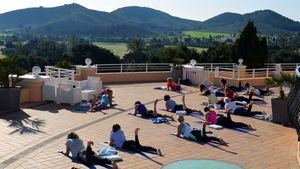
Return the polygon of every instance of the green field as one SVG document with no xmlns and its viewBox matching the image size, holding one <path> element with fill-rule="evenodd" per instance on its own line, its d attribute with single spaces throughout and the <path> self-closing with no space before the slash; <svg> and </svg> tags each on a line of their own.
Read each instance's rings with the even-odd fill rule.
<svg viewBox="0 0 300 169">
<path fill-rule="evenodd" d="M 209 38 L 210 36 L 214 37 L 221 36 L 226 37 L 230 37 L 230 34 L 226 33 L 216 33 L 210 32 L 194 31 L 187 31 L 183 33 L 185 34 L 195 38 Z"/>
<path fill-rule="evenodd" d="M 107 49 L 113 52 L 113 53 L 121 58 L 127 53 L 127 44 L 125 43 L 109 43 L 97 42 L 93 44 L 103 48 Z"/>
<path fill-rule="evenodd" d="M 208 48 L 195 47 L 190 47 L 188 48 L 196 49 L 199 54 L 203 51 L 206 51 L 207 49 Z"/>
</svg>

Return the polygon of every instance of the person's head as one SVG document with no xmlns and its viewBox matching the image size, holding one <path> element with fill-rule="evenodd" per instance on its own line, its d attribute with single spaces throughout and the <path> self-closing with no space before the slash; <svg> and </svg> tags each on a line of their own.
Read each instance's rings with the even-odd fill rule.
<svg viewBox="0 0 300 169">
<path fill-rule="evenodd" d="M 107 92 L 108 96 L 112 96 L 113 95 L 113 91 L 109 89 L 107 89 Z"/>
<path fill-rule="evenodd" d="M 210 108 L 209 107 L 205 107 L 204 110 L 205 114 L 206 113 L 210 111 Z"/>
<path fill-rule="evenodd" d="M 75 132 L 71 132 L 67 135 L 67 139 L 79 139 L 79 137 Z"/>
<path fill-rule="evenodd" d="M 139 101 L 137 101 L 133 104 L 136 105 L 140 105 L 142 103 Z"/>
<path fill-rule="evenodd" d="M 184 122 L 184 116 L 182 115 L 178 115 L 177 121 L 180 123 Z"/>
<path fill-rule="evenodd" d="M 164 101 L 166 101 L 170 100 L 170 96 L 169 95 L 165 95 L 164 97 Z"/>
<path fill-rule="evenodd" d="M 227 82 L 226 80 L 222 78 L 220 81 L 222 85 L 223 84 L 225 86 Z"/>
<path fill-rule="evenodd" d="M 167 82 L 172 82 L 173 80 L 170 76 L 168 79 L 167 77 Z"/>
<path fill-rule="evenodd" d="M 211 95 L 211 91 L 210 90 L 206 90 L 204 93 L 205 96 L 207 96 Z"/>
<path fill-rule="evenodd" d="M 118 124 L 114 124 L 112 127 L 112 131 L 115 132 L 116 132 L 121 129 L 121 126 Z"/>
<path fill-rule="evenodd" d="M 200 92 L 203 92 L 206 88 L 207 87 L 203 84 L 200 84 L 199 86 Z"/>
<path fill-rule="evenodd" d="M 245 84 L 245 88 L 249 88 L 250 86 L 250 85 L 247 81 Z"/>
<path fill-rule="evenodd" d="M 225 103 L 227 103 L 231 102 L 231 99 L 229 97 L 225 97 L 224 100 Z"/>
</svg>

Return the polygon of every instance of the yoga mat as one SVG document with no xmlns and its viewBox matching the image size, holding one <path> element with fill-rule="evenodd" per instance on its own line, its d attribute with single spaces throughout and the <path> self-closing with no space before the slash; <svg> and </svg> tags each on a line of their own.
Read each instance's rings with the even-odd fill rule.
<svg viewBox="0 0 300 169">
<path fill-rule="evenodd" d="M 142 152 L 142 154 L 126 150 L 119 148 L 113 147 L 115 148 L 119 151 L 121 151 L 135 156 L 146 160 L 150 160 L 148 159 L 151 158 L 149 159 L 154 158 L 158 156 L 157 154 L 148 153 L 146 152 Z M 108 141 L 101 143 L 100 141 L 101 146 L 102 145 L 106 146 L 111 147 L 108 143 Z"/>
</svg>

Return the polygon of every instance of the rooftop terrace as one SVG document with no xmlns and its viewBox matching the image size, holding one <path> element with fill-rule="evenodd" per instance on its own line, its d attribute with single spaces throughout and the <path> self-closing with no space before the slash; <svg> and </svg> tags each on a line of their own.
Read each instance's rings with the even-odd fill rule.
<svg viewBox="0 0 300 169">
<path fill-rule="evenodd" d="M 149 120 L 142 119 L 128 114 L 133 112 L 133 104 L 137 99 L 146 104 L 147 108 L 152 109 L 154 100 L 158 98 L 162 98 L 164 94 L 168 94 L 181 104 L 182 93 L 160 90 L 156 90 L 153 88 L 165 85 L 165 83 L 141 83 L 137 84 L 117 85 L 108 85 L 114 92 L 114 103 L 118 105 L 113 108 L 93 113 L 75 112 L 72 106 L 52 104 L 34 105 L 25 105 L 19 112 L 0 117 L 0 168 L 62 168 L 62 169 L 74 167 L 87 168 L 80 164 L 71 162 L 73 161 L 57 152 L 65 149 L 66 136 L 68 132 L 73 131 L 77 132 L 85 143 L 89 138 L 95 142 L 94 150 L 97 150 L 104 145 L 100 144 L 107 140 L 113 124 L 119 123 L 125 132 L 128 139 L 133 139 L 133 130 L 138 127 L 141 128 L 140 135 L 140 139 L 142 144 L 161 148 L 165 156 L 163 157 L 156 157 L 150 160 L 143 159 L 120 151 L 119 154 L 124 160 L 117 165 L 124 169 L 133 169 L 160 168 L 164 165 L 177 160 L 190 159 L 214 159 L 236 164 L 246 169 L 263 168 L 276 169 L 295 169 L 299 168 L 296 155 L 297 151 L 297 136 L 295 129 L 248 117 L 233 116 L 234 120 L 252 124 L 257 130 L 246 133 L 227 129 L 217 130 L 209 129 L 229 143 L 229 147 L 210 145 L 212 144 L 200 144 L 175 137 L 170 134 L 176 132 L 176 121 L 169 124 L 154 124 Z M 183 93 L 186 93 L 186 100 L 188 107 L 196 108 L 203 110 L 202 102 L 207 101 L 206 97 L 199 95 L 197 88 L 184 86 Z M 272 96 L 266 96 L 265 99 L 269 104 L 262 106 L 254 106 L 255 110 L 265 110 L 266 113 L 271 113 L 271 109 L 270 100 Z M 186 116 L 186 121 L 196 128 L 201 126 L 200 119 L 190 116 Z M 159 101 L 158 106 L 159 113 L 173 114 L 163 111 L 164 105 L 164 101 Z"/>
</svg>

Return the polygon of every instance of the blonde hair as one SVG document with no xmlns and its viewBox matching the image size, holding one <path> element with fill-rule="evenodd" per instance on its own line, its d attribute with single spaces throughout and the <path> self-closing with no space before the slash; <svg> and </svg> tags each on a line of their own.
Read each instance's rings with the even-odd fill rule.
<svg viewBox="0 0 300 169">
<path fill-rule="evenodd" d="M 225 103 L 227 103 L 231 102 L 231 99 L 229 97 L 225 97 L 224 100 Z"/>
</svg>

